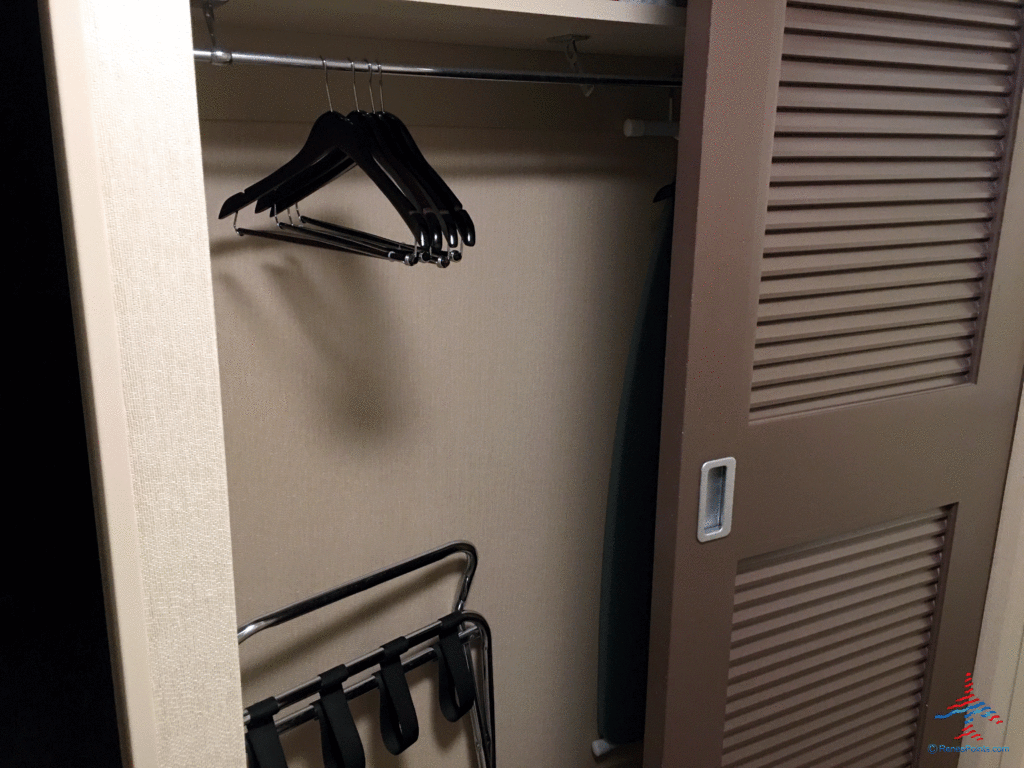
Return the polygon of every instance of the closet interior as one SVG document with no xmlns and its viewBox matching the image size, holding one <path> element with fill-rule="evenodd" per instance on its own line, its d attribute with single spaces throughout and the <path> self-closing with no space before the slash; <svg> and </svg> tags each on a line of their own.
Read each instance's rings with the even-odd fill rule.
<svg viewBox="0 0 1024 768">
<path fill-rule="evenodd" d="M 675 177 L 677 141 L 670 135 L 627 138 L 624 122 L 676 120 L 679 90 L 663 86 L 544 83 L 402 76 L 387 65 L 516 71 L 607 73 L 678 82 L 682 69 L 684 8 L 600 0 L 559 3 L 560 11 L 496 0 L 444 3 L 397 0 L 371 3 L 233 2 L 215 5 L 217 48 L 353 62 L 351 70 L 195 63 L 220 365 L 237 612 L 241 623 L 453 540 L 470 540 L 481 554 L 469 608 L 487 617 L 493 635 L 494 709 L 500 765 L 590 766 L 595 760 L 599 604 L 604 522 L 613 440 L 630 339 L 663 205 L 652 200 Z M 378 108 L 383 93 L 385 109 L 404 121 L 424 156 L 472 214 L 477 242 L 445 270 L 422 262 L 411 268 L 379 259 L 235 233 L 237 228 L 273 228 L 267 211 L 219 219 L 223 202 L 294 157 L 323 112 Z M 447 613 L 463 572 L 458 562 L 443 560 L 275 628 L 239 647 L 245 705 L 273 696 Z M 350 702 L 370 766 L 458 766 L 478 763 L 470 718 L 448 723 L 438 708 L 435 665 L 425 665 L 406 675 L 420 721 L 417 745 L 397 759 L 381 743 L 374 695 Z M 371 179 L 356 169 L 301 201 L 301 214 L 406 243 L 411 232 Z M 290 768 L 320 766 L 320 733 L 308 723 L 281 735 Z M 192 9 L 195 49 L 213 47 L 202 8 Z M 640 765 L 636 747 L 612 751 L 600 765 Z M 583 36 L 569 56 L 564 35 Z M 281 222 L 296 223 L 294 210 L 277 212 Z"/>
</svg>

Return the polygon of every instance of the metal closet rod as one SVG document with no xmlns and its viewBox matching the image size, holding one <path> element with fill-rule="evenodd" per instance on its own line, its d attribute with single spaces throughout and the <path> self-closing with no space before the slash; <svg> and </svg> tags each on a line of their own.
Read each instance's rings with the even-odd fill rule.
<svg viewBox="0 0 1024 768">
<path fill-rule="evenodd" d="M 365 61 L 338 60 L 313 57 L 216 50 L 197 49 L 193 51 L 195 61 L 220 65 L 235 64 L 290 67 L 308 69 L 326 69 L 368 73 L 372 70 L 386 75 L 511 82 L 656 87 L 680 87 L 682 78 L 641 77 L 625 75 L 583 74 L 568 72 L 554 72 L 417 66 L 369 63 Z"/>
</svg>

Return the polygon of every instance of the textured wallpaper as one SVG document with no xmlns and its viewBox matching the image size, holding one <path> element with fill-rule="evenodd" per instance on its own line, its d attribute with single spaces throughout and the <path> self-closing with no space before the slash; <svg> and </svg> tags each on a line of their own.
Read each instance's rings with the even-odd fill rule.
<svg viewBox="0 0 1024 768">
<path fill-rule="evenodd" d="M 217 356 L 188 6 L 182 2 L 146 4 L 128 11 L 123 4 L 93 0 L 82 5 L 92 106 L 113 277 L 136 518 L 138 522 L 150 670 L 157 727 L 157 754 L 160 768 L 243 766 L 231 553 Z"/>
</svg>

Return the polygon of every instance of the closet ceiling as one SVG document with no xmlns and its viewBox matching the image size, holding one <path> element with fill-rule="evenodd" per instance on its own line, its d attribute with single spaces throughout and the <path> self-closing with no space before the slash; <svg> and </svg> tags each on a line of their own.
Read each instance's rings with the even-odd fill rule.
<svg viewBox="0 0 1024 768">
<path fill-rule="evenodd" d="M 560 45 L 548 42 L 549 37 L 574 33 L 591 37 L 580 45 L 580 52 L 681 58 L 684 35 L 685 9 L 610 0 L 565 0 L 555 4 L 540 0 L 455 0 L 441 4 L 419 0 L 301 0 L 231 0 L 216 10 L 218 23 L 279 30 L 317 32 L 356 37 L 384 38 L 466 45 L 478 45 L 531 50 L 560 50 Z"/>
</svg>

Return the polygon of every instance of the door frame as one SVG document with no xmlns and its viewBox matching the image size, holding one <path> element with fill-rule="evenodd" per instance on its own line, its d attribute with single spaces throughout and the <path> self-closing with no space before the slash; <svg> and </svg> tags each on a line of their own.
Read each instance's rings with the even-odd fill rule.
<svg viewBox="0 0 1024 768">
<path fill-rule="evenodd" d="M 40 0 L 57 160 L 61 176 L 62 207 L 76 309 L 76 321 L 120 723 L 124 765 L 177 768 L 183 753 L 214 768 L 244 768 L 241 709 L 224 461 L 204 468 L 183 492 L 202 514 L 202 536 L 185 546 L 166 548 L 190 521 L 182 517 L 181 497 L 152 495 L 152 487 L 175 487 L 183 451 L 224 457 L 213 308 L 188 3 L 155 4 L 147 13 L 128 14 L 114 0 Z M 1024 657 L 1020 656 L 1021 625 L 1005 619 L 1024 615 L 1024 410 L 1019 412 L 977 664 L 979 687 L 991 679 L 992 706 L 1024 721 Z M 138 198 L 131 178 L 120 171 L 142 152 L 149 179 L 177 179 L 175 203 L 176 238 L 167 238 L 158 269 L 147 273 L 129 269 L 133 253 L 153 253 L 152 233 L 165 226 L 169 216 L 164 200 Z M 173 337 L 185 360 L 202 361 L 189 367 L 186 381 L 153 394 L 146 381 L 167 371 L 161 349 Z M 152 123 L 161 121 L 174 128 L 174 152 L 167 152 L 168 134 L 133 134 L 129 140 L 110 141 L 102 126 Z M 165 441 L 141 441 L 139 425 L 169 409 L 180 412 L 179 429 Z M 184 279 L 191 289 L 178 297 L 170 314 L 153 307 L 142 313 L 129 299 L 143 297 L 152 289 L 171 291 Z M 198 603 L 183 573 L 201 574 L 205 591 L 216 597 L 211 603 Z M 1024 760 L 1024 738 L 1016 739 L 1000 765 L 1009 768 Z M 163 561 L 181 564 L 178 570 L 157 569 L 150 553 L 163 546 Z M 1011 182 L 1024 183 L 1024 161 L 1011 169 Z M 1024 131 L 1017 132 L 1015 157 L 1024 158 Z M 151 98 L 158 81 L 161 99 Z"/>
<path fill-rule="evenodd" d="M 241 715 L 242 708 L 216 336 L 189 3 L 154 3 L 128 13 L 120 0 L 39 0 L 39 6 L 84 402 L 123 763 L 136 768 L 175 768 L 182 765 L 243 768 L 246 763 Z"/>
</svg>

